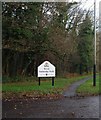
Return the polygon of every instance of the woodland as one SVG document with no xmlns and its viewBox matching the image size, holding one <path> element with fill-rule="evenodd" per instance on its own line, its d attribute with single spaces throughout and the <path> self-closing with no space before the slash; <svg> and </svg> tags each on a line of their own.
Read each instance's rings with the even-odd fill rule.
<svg viewBox="0 0 101 120">
<path fill-rule="evenodd" d="M 66 2 L 5 2 L 3 3 L 2 4 L 2 59 L 3 61 L 2 66 L 2 70 L 3 76 L 13 77 L 14 76 L 37 76 L 37 68 L 40 64 L 46 60 L 50 61 L 50 62 L 56 66 L 56 70 L 57 76 L 64 76 L 69 73 L 75 73 L 79 74 L 88 73 L 92 72 L 94 61 L 94 32 L 93 11 L 83 9 L 80 6 L 81 3 L 74 2 L 70 3 Z"/>
</svg>

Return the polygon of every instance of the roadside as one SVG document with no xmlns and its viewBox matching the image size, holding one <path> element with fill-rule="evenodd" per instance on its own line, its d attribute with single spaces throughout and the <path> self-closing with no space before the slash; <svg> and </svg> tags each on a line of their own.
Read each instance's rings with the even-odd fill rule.
<svg viewBox="0 0 101 120">
<path fill-rule="evenodd" d="M 92 96 L 101 95 L 100 84 L 100 79 L 101 77 L 98 75 L 97 74 L 96 81 L 96 86 L 93 86 L 93 78 L 91 78 L 88 80 L 83 84 L 81 84 L 78 88 L 77 86 L 76 92 L 78 95 L 83 96 Z"/>
<path fill-rule="evenodd" d="M 2 88 L 3 98 L 6 99 L 24 98 L 36 98 L 34 99 L 42 98 L 57 99 L 61 97 L 62 97 L 62 95 L 63 91 L 68 89 L 71 85 L 72 84 L 75 82 L 85 78 L 88 78 L 88 76 L 78 76 L 80 77 L 66 78 L 55 78 L 55 84 L 53 87 L 51 84 L 51 80 L 44 79 L 41 81 L 41 85 L 39 87 L 38 82 L 38 81 L 34 79 L 33 81 L 16 82 L 10 83 L 12 82 L 8 83 L 3 83 Z"/>
<path fill-rule="evenodd" d="M 86 81 L 89 81 L 89 77 L 85 77 L 87 78 L 83 78 L 79 81 L 74 82 L 72 85 L 69 85 L 67 90 L 66 91 L 67 86 L 65 89 L 66 90 L 64 94 L 65 97 L 61 96 L 60 95 L 61 99 L 57 99 L 59 98 L 58 95 L 60 94 L 57 94 L 57 98 L 56 99 L 56 94 L 51 94 L 48 99 L 45 99 L 45 97 L 41 97 L 41 96 L 35 98 L 35 97 L 24 96 L 20 98 L 18 97 L 17 96 L 15 100 L 13 96 L 13 99 L 3 99 L 2 102 L 3 109 L 2 110 L 2 114 L 3 118 L 99 118 L 99 96 L 88 96 L 90 97 L 82 96 L 76 96 L 76 90 L 78 86 L 84 83 L 84 85 Z M 65 96 L 66 94 L 67 96 L 67 97 Z M 54 96 L 51 96 L 52 95 Z"/>
<path fill-rule="evenodd" d="M 78 93 L 76 93 L 76 89 L 82 84 L 83 84 L 92 77 L 87 77 L 89 78 L 85 78 L 74 83 L 66 90 L 63 92 L 63 96 L 66 97 L 74 97 L 78 95 Z"/>
</svg>

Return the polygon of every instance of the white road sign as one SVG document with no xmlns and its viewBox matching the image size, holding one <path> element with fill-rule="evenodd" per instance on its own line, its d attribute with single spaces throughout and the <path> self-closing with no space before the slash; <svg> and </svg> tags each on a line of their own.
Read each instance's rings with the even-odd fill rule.
<svg viewBox="0 0 101 120">
<path fill-rule="evenodd" d="M 38 65 L 38 77 L 55 77 L 55 66 L 50 63 L 49 61 L 47 61 L 43 62 L 39 67 Z"/>
</svg>

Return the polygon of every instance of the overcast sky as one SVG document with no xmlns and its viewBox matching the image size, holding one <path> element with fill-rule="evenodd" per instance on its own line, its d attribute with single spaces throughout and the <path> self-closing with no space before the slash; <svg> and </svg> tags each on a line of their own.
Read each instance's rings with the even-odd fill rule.
<svg viewBox="0 0 101 120">
<path fill-rule="evenodd" d="M 94 0 L 69 0 L 70 2 L 74 1 L 73 2 L 75 1 L 83 3 L 83 5 L 82 3 L 83 8 L 94 10 Z M 99 14 L 99 2 L 101 2 L 101 0 L 96 0 L 96 13 L 97 17 Z"/>
</svg>

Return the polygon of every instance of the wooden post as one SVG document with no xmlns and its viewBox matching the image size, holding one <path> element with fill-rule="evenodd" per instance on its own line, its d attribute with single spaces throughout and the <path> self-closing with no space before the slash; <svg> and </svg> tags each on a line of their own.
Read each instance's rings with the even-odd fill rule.
<svg viewBox="0 0 101 120">
<path fill-rule="evenodd" d="M 52 77 L 52 86 L 54 86 L 54 77 Z"/>
<path fill-rule="evenodd" d="M 39 87 L 40 85 L 40 76 L 39 78 Z"/>
</svg>

